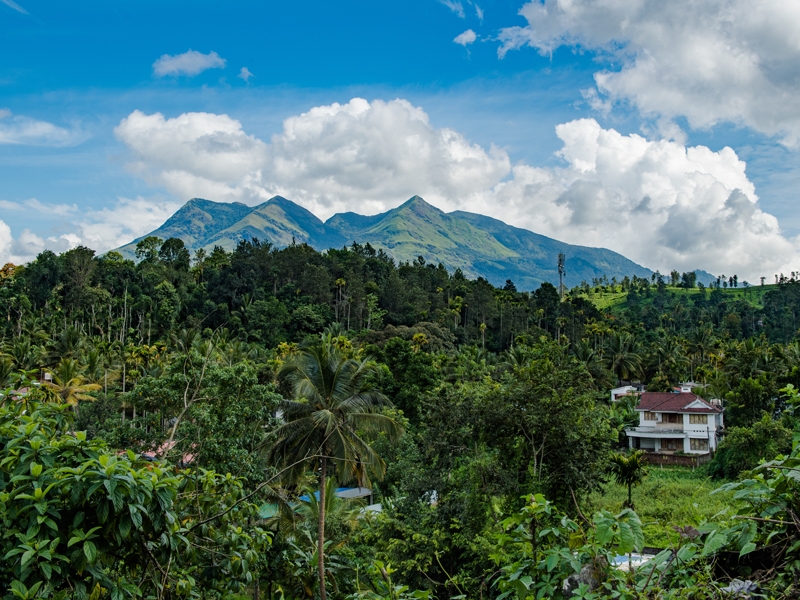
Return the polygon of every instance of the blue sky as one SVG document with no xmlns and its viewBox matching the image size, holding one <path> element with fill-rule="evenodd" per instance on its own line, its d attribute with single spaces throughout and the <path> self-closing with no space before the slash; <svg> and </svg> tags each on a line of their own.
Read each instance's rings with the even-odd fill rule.
<svg viewBox="0 0 800 600">
<path fill-rule="evenodd" d="M 752 273 L 770 255 L 773 270 L 790 264 L 800 224 L 792 192 L 800 182 L 794 112 L 776 104 L 768 116 L 747 104 L 748 82 L 737 82 L 734 69 L 726 80 L 722 54 L 710 73 L 693 72 L 676 58 L 679 46 L 693 47 L 679 19 L 714 19 L 707 14 L 665 15 L 650 1 L 630 20 L 641 32 L 620 35 L 613 3 L 576 1 L 577 12 L 568 15 L 557 2 L 409 0 L 401 5 L 369 2 L 69 2 L 0 0 L 0 220 L 7 226 L 5 259 L 24 260 L 43 247 L 61 249 L 81 242 L 105 251 L 124 238 L 134 236 L 193 195 L 255 203 L 270 191 L 282 191 L 324 217 L 341 208 L 373 213 L 401 203 L 409 192 L 421 193 L 443 208 L 483 212 L 566 241 L 612 247 L 653 268 L 689 267 Z M 347 137 L 308 139 L 303 147 L 282 136 L 284 119 L 300 117 L 315 107 L 348 106 L 352 98 L 386 102 L 400 99 L 425 112 L 425 132 L 417 133 L 418 115 L 401 105 L 389 104 L 384 116 L 368 122 L 339 111 L 322 119 L 326 127 L 358 127 L 352 137 L 361 149 L 432 135 L 424 145 L 426 174 L 418 183 L 400 176 L 393 185 L 354 180 L 352 162 L 331 171 L 330 162 L 347 153 Z M 239 124 L 229 136 L 254 143 L 253 155 L 225 155 L 234 164 L 250 161 L 247 174 L 232 167 L 210 178 L 203 173 L 198 144 L 219 134 L 219 122 L 199 118 L 178 151 L 149 143 L 178 117 L 196 113 L 227 117 Z M 669 142 L 675 168 L 641 167 L 629 182 L 597 165 L 588 171 L 580 166 L 587 134 L 602 156 L 613 150 L 615 163 L 624 163 L 640 142 Z M 696 220 L 674 209 L 683 204 L 730 216 L 730 194 L 739 189 L 759 211 L 736 213 L 737 227 L 747 229 L 748 246 L 719 236 L 720 222 L 710 220 L 705 231 L 685 225 Z M 608 214 L 598 195 L 626 197 L 617 207 L 639 207 L 645 197 L 665 196 L 660 210 L 620 225 L 618 234 L 598 217 L 591 229 L 579 215 Z M 325 176 L 337 193 L 280 172 L 275 161 L 307 166 L 318 145 L 326 151 Z M 750 33 L 731 32 L 728 40 L 767 60 L 795 58 L 790 51 L 759 46 Z M 663 247 L 657 251 L 622 240 L 650 227 Z M 173 60 L 192 49 L 208 68 L 188 72 Z M 766 80 L 780 92 L 793 92 L 793 74 L 765 73 Z M 707 146 L 709 156 L 689 160 L 695 167 L 679 164 L 681 148 Z M 469 154 L 475 189 L 451 182 L 464 170 L 463 153 Z M 163 114 L 164 122 L 129 122 L 126 130 L 120 125 L 128 116 Z M 747 166 L 744 180 L 729 156 L 717 154 L 728 145 Z M 649 40 L 647 32 L 653 22 L 667 23 L 664 40 Z M 390 156 L 379 167 L 396 174 L 408 160 Z M 695 182 L 694 168 L 713 171 L 717 184 Z M 677 229 L 710 240 L 700 244 L 671 237 Z M 756 238 L 764 247 L 755 259 L 745 256 Z M 601 86 L 594 77 L 600 71 L 619 74 Z M 656 72 L 642 65 L 645 56 L 656 56 Z M 775 24 L 786 18 L 777 8 L 767 15 Z M 670 184 L 653 192 L 653 181 L 666 178 Z M 557 126 L 583 121 L 557 134 Z M 171 168 L 163 163 L 185 151 Z M 742 2 L 718 0 L 738 10 Z M 789 33 L 764 31 L 761 38 Z M 589 185 L 590 196 L 574 196 Z M 364 159 L 361 170 L 377 168 Z M 681 98 L 670 100 L 674 84 Z M 137 211 L 150 217 L 135 223 Z"/>
</svg>

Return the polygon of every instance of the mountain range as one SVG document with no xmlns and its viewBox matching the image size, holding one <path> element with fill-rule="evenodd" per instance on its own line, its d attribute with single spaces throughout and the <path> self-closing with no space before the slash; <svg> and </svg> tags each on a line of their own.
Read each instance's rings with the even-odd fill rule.
<svg viewBox="0 0 800 600">
<path fill-rule="evenodd" d="M 257 206 L 250 207 L 241 203 L 221 203 L 198 198 L 190 200 L 160 227 L 147 235 L 166 239 L 173 237 L 180 238 L 192 252 L 200 248 L 211 251 L 215 245 L 232 251 L 240 241 L 256 238 L 282 248 L 295 242 L 306 243 L 320 251 L 357 242 L 383 249 L 397 261 L 411 261 L 421 256 L 428 262 L 442 263 L 450 270 L 461 269 L 468 278 L 482 276 L 495 285 L 503 285 L 508 278 L 514 281 L 518 289 L 535 289 L 544 281 L 558 284 L 557 260 L 559 252 L 565 255 L 566 285 L 570 287 L 599 277 L 650 276 L 652 271 L 608 249 L 571 245 L 482 215 L 460 211 L 445 213 L 416 195 L 396 208 L 378 215 L 366 216 L 351 212 L 335 214 L 324 222 L 303 207 L 279 195 Z M 139 238 L 117 250 L 132 259 Z"/>
</svg>

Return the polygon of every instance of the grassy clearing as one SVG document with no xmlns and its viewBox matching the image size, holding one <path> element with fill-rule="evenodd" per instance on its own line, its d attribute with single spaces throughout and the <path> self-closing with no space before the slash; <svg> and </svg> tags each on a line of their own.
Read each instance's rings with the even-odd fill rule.
<svg viewBox="0 0 800 600">
<path fill-rule="evenodd" d="M 724 289 L 720 290 L 728 300 L 743 300 L 758 308 L 763 308 L 763 296 L 767 291 L 777 288 L 777 285 L 772 284 L 761 286 L 754 286 L 747 290 L 741 287 Z M 601 311 L 611 311 L 625 303 L 627 296 L 626 292 L 619 291 L 609 292 L 595 290 L 590 294 L 580 294 L 589 300 Z M 669 287 L 668 294 L 676 296 L 697 296 L 701 291 L 697 288 L 689 289 Z M 652 298 L 640 298 L 640 304 L 652 304 Z M 705 293 L 707 297 L 710 292 L 707 288 Z"/>
<path fill-rule="evenodd" d="M 732 492 L 709 494 L 722 485 L 722 481 L 709 479 L 702 467 L 695 470 L 688 468 L 651 466 L 642 484 L 633 490 L 633 502 L 644 527 L 646 545 L 656 547 L 666 547 L 675 536 L 672 526 L 697 525 L 719 513 L 733 508 Z M 583 512 L 592 512 L 603 509 L 616 513 L 622 510 L 624 502 L 627 498 L 627 488 L 609 481 L 601 491 L 588 496 Z"/>
<path fill-rule="evenodd" d="M 627 296 L 627 292 L 594 292 L 588 296 L 584 294 L 584 297 L 588 298 L 599 310 L 608 310 L 616 305 L 624 303 Z"/>
</svg>

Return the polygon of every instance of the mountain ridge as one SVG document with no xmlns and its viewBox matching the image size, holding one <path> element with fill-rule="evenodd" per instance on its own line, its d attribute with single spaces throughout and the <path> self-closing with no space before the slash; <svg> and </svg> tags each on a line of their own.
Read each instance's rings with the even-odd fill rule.
<svg viewBox="0 0 800 600">
<path fill-rule="evenodd" d="M 512 226 L 492 217 L 461 211 L 445 212 L 431 205 L 419 196 L 414 196 L 394 209 L 375 215 L 367 216 L 352 212 L 338 213 L 323 221 L 297 203 L 280 196 L 276 196 L 252 208 L 240 203 L 221 203 L 198 198 L 191 199 L 160 227 L 149 234 L 162 238 L 179 237 L 192 252 L 202 248 L 209 252 L 216 244 L 231 252 L 241 240 L 257 238 L 282 248 L 293 243 L 306 243 L 320 251 L 341 247 L 356 242 L 382 248 L 397 261 L 412 261 L 421 255 L 427 262 L 442 263 L 450 270 L 461 269 L 467 277 L 484 277 L 495 285 L 502 285 L 508 279 L 513 280 L 519 289 L 534 289 L 543 282 L 558 283 L 557 258 L 559 253 L 565 253 L 566 275 L 565 282 L 569 287 L 599 277 L 650 276 L 652 271 L 611 250 L 568 244 L 525 229 Z M 133 258 L 136 244 L 144 236 L 118 249 L 123 255 Z"/>
</svg>

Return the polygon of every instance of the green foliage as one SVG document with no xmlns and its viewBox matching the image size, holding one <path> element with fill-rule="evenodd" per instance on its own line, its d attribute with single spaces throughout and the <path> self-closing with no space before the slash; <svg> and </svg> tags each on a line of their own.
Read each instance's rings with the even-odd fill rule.
<svg viewBox="0 0 800 600">
<path fill-rule="evenodd" d="M 155 597 L 241 593 L 244 585 L 292 598 L 316 595 L 320 576 L 336 597 L 562 596 L 565 579 L 577 584 L 572 592 L 583 599 L 722 595 L 724 573 L 757 580 L 769 594 L 794 582 L 794 462 L 757 466 L 789 450 L 790 431 L 799 429 L 800 346 L 794 316 L 800 306 L 797 280 L 750 288 L 693 287 L 690 274 L 616 279 L 597 276 L 562 295 L 549 282 L 526 292 L 536 274 L 502 270 L 500 289 L 481 277 L 471 281 L 469 264 L 430 264 L 414 238 L 405 239 L 402 250 L 416 254 L 397 264 L 384 251 L 364 243 L 320 253 L 304 243 L 322 232 L 293 204 L 279 198 L 258 210 L 194 200 L 187 205 L 194 238 L 183 243 L 171 232 L 141 241 L 139 263 L 112 252 L 98 258 L 89 248 L 42 254 L 29 265 L 0 269 L 0 385 L 6 386 L 4 438 L 1 460 L 5 554 L 0 577 L 9 597 L 54 596 L 68 587 L 94 599 L 138 595 Z M 691 379 L 699 396 L 723 401 L 728 431 L 708 472 L 728 478 L 747 476 L 753 481 L 713 495 L 706 470 L 653 469 L 635 488 L 625 468 L 617 473 L 628 490 L 607 481 L 609 456 L 637 417 L 632 402 L 606 400 L 614 381 L 633 379 L 660 391 Z M 474 240 L 475 231 L 496 226 L 461 214 L 459 224 L 414 200 L 404 208 L 424 234 L 471 244 L 483 253 L 503 252 L 490 237 Z M 190 261 L 187 246 L 254 216 L 274 225 L 284 249 L 254 239 L 212 242 Z M 364 514 L 332 495 L 337 482 L 368 484 L 368 475 L 384 476 L 372 489 L 384 512 Z M 631 576 L 610 567 L 610 554 L 641 545 L 641 538 L 666 552 Z M 251 502 L 281 506 L 291 525 L 271 522 L 273 542 L 269 547 Z M 397 212 L 381 225 L 339 219 L 338 227 L 369 228 L 382 235 L 399 222 Z M 333 471 L 321 502 L 300 500 L 306 485 L 315 489 Z M 22 462 L 20 449 L 41 435 L 44 452 Z M 115 485 L 84 494 L 107 470 Z M 526 240 L 508 241 L 501 227 L 491 233 L 504 249 Z M 594 584 L 574 580 L 584 569 L 602 576 Z M 530 507 L 533 511 L 508 530 L 502 523 Z M 522 533 L 533 523 L 544 536 L 525 541 Z M 154 490 L 164 488 L 172 499 L 164 505 Z M 37 477 L 47 482 L 36 500 Z M 625 509 L 635 498 L 638 518 Z M 399 425 L 409 434 L 394 440 Z"/>
<path fill-rule="evenodd" d="M 516 514 L 502 521 L 504 532 L 498 535 L 498 552 L 492 557 L 502 572 L 495 584 L 500 593 L 496 598 L 560 598 L 570 594 L 564 592 L 565 580 L 589 565 L 594 579 L 610 591 L 626 587 L 625 579 L 613 567 L 615 554 L 625 554 L 643 549 L 644 541 L 641 524 L 637 514 L 627 508 L 617 515 L 605 511 L 595 514 L 591 523 L 581 524 L 560 513 L 541 495 L 527 496 L 526 505 Z"/>
<path fill-rule="evenodd" d="M 738 524 L 726 531 L 720 532 L 725 538 L 720 540 L 719 547 L 726 546 L 737 551 L 740 557 L 762 549 L 773 549 L 764 558 L 772 567 L 767 579 L 775 588 L 784 590 L 795 589 L 800 564 L 797 560 L 797 552 L 800 547 L 800 536 L 796 524 L 800 516 L 800 478 L 796 475 L 800 469 L 800 444 L 795 442 L 790 454 L 785 457 L 780 456 L 763 464 L 756 469 L 752 478 L 726 484 L 719 489 L 733 492 L 738 505 Z"/>
<path fill-rule="evenodd" d="M 737 386 L 726 395 L 727 402 L 726 407 L 727 411 L 726 418 L 730 427 L 749 427 L 755 424 L 764 414 L 770 415 L 774 413 L 776 403 L 774 386 L 766 375 L 763 374 L 756 378 L 749 377 L 740 379 Z"/>
<path fill-rule="evenodd" d="M 609 470 L 617 484 L 627 486 L 628 492 L 628 499 L 625 506 L 629 508 L 634 508 L 632 497 L 632 488 L 642 482 L 647 472 L 647 462 L 644 450 L 634 450 L 628 455 L 617 452 L 612 453 L 609 458 L 610 462 Z"/>
<path fill-rule="evenodd" d="M 394 405 L 403 411 L 405 415 L 415 422 L 419 420 L 423 396 L 432 390 L 440 381 L 441 375 L 434 365 L 434 357 L 429 353 L 414 348 L 412 342 L 396 337 L 390 339 L 379 352 L 379 358 L 387 367 L 391 377 L 381 377 L 379 384 L 386 396 L 392 398 Z"/>
<path fill-rule="evenodd" d="M 4 524 L 0 585 L 18 597 L 64 598 L 68 595 L 80 598 L 96 597 L 96 589 L 117 599 L 147 595 L 161 596 L 168 587 L 180 596 L 197 595 L 199 589 L 237 589 L 253 579 L 251 569 L 259 552 L 270 541 L 265 533 L 248 525 L 255 507 L 243 501 L 241 481 L 209 472 L 179 473 L 157 464 L 144 462 L 131 452 L 117 454 L 99 440 L 89 440 L 83 432 L 70 432 L 71 419 L 66 407 L 41 403 L 31 396 L 23 402 L 8 400 L 0 409 L 0 519 Z"/>
<path fill-rule="evenodd" d="M 731 427 L 727 429 L 726 435 L 709 466 L 709 472 L 713 477 L 728 479 L 736 479 L 743 473 L 754 469 L 764 457 L 773 457 L 783 454 L 787 454 L 791 450 L 792 432 L 779 421 L 774 421 L 770 416 L 765 414 L 761 420 L 748 427 Z"/>
<path fill-rule="evenodd" d="M 175 322 L 180 312 L 181 307 L 180 302 L 180 298 L 174 286 L 168 281 L 164 281 L 155 286 L 154 291 L 154 299 L 157 305 L 155 317 L 156 321 L 163 331 L 167 331 L 171 329 Z"/>
<path fill-rule="evenodd" d="M 361 599 L 366 600 L 428 600 L 431 596 L 430 592 L 419 590 L 410 591 L 409 586 L 394 583 L 391 576 L 395 571 L 390 565 L 386 565 L 381 561 L 376 561 L 368 566 L 365 576 L 365 581 L 359 583 L 360 588 L 362 584 L 367 589 L 361 589 L 353 595 L 349 596 L 349 600 Z"/>
<path fill-rule="evenodd" d="M 218 471 L 235 473 L 247 480 L 252 488 L 263 480 L 264 466 L 257 452 L 263 447 L 274 419 L 273 414 L 281 399 L 272 385 L 259 384 L 256 369 L 244 362 L 229 366 L 210 363 L 209 359 L 195 349 L 190 349 L 188 353 L 169 365 L 158 377 L 147 375 L 139 380 L 135 389 L 123 396 L 128 405 L 138 407 L 140 418 L 123 421 L 116 415 L 95 432 L 119 446 L 137 447 L 141 451 L 162 448 L 162 454 L 177 464 L 190 455 L 193 465 Z M 174 416 L 172 426 L 164 429 L 155 428 L 154 435 L 142 435 L 141 428 L 154 425 L 144 415 L 146 410 L 156 415 L 157 409 Z M 175 445 L 166 444 L 171 439 Z"/>
<path fill-rule="evenodd" d="M 294 483 L 305 468 L 311 467 L 314 473 L 319 472 L 319 491 L 316 559 L 320 599 L 325 600 L 327 573 L 325 563 L 325 531 L 327 499 L 326 477 L 330 475 L 342 483 L 357 482 L 359 486 L 368 485 L 370 475 L 381 478 L 385 471 L 385 464 L 372 447 L 367 436 L 386 435 L 391 441 L 401 436 L 404 430 L 393 420 L 380 412 L 380 407 L 389 406 L 388 399 L 371 387 L 370 380 L 376 365 L 367 359 L 359 360 L 347 355 L 348 340 L 326 333 L 315 345 L 305 348 L 282 366 L 279 376 L 288 383 L 295 399 L 282 401 L 280 407 L 285 423 L 276 429 L 269 460 L 285 470 L 287 483 Z"/>
<path fill-rule="evenodd" d="M 692 469 L 681 467 L 659 468 L 653 466 L 640 485 L 634 489 L 632 498 L 635 503 L 637 513 L 641 518 L 647 546 L 662 548 L 670 545 L 676 536 L 672 526 L 698 526 L 714 517 L 725 519 L 734 513 L 733 493 L 713 493 L 719 484 L 714 482 L 702 468 Z M 627 490 L 613 483 L 603 484 L 602 489 L 587 496 L 581 508 L 588 513 L 604 510 L 614 513 L 621 511 L 627 502 Z"/>
<path fill-rule="evenodd" d="M 402 498 L 378 520 L 368 538 L 382 560 L 395 566 L 412 588 L 424 589 L 436 581 L 435 593 L 459 594 L 458 588 L 477 590 L 494 568 L 487 559 L 492 544 L 487 537 L 487 525 L 499 521 L 504 511 L 517 509 L 522 494 L 543 490 L 556 498 L 563 507 L 572 503 L 572 493 L 579 496 L 600 485 L 612 443 L 616 441 L 616 432 L 609 427 L 605 410 L 595 404 L 591 378 L 581 365 L 559 344 L 543 339 L 533 346 L 520 347 L 522 366 L 504 374 L 498 382 L 490 379 L 491 367 L 472 353 L 462 355 L 463 380 L 442 385 L 424 400 L 420 420 L 413 432 L 416 447 L 399 454 L 396 470 L 400 475 L 396 486 Z"/>
</svg>

